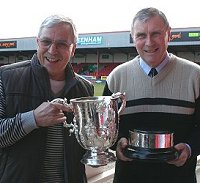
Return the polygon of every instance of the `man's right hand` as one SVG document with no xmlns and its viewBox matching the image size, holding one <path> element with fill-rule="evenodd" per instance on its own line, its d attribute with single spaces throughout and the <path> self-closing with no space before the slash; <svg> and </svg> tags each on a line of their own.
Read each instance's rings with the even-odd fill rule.
<svg viewBox="0 0 200 183">
<path fill-rule="evenodd" d="M 46 127 L 55 125 L 60 123 L 64 123 L 66 120 L 66 115 L 65 117 L 64 112 L 72 112 L 72 109 L 69 107 L 65 105 L 55 102 L 54 103 L 48 102 L 44 102 L 33 111 L 37 126 L 40 127 Z"/>
<path fill-rule="evenodd" d="M 123 153 L 123 152 L 125 148 L 128 144 L 128 140 L 126 138 L 122 138 L 118 141 L 116 151 L 117 158 L 123 161 L 132 161 L 132 159 L 126 157 Z"/>
</svg>

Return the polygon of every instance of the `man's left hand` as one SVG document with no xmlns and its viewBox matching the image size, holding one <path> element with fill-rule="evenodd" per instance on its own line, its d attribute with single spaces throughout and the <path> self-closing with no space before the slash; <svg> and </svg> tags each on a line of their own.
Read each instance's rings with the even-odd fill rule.
<svg viewBox="0 0 200 183">
<path fill-rule="evenodd" d="M 191 154 L 190 149 L 188 145 L 184 143 L 180 143 L 174 146 L 174 148 L 178 151 L 179 155 L 177 159 L 170 161 L 168 161 L 169 164 L 173 164 L 178 167 L 183 166 L 186 162 L 188 158 L 189 158 Z"/>
</svg>

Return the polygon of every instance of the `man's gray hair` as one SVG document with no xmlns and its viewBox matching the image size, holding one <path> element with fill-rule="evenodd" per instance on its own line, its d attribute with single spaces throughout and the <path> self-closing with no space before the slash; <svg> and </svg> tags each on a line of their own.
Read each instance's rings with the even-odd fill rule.
<svg viewBox="0 0 200 183">
<path fill-rule="evenodd" d="M 42 22 L 42 24 L 40 26 L 39 30 L 38 37 L 40 37 L 42 29 L 45 28 L 49 28 L 54 26 L 58 24 L 63 24 L 70 25 L 72 29 L 72 31 L 74 38 L 74 43 L 77 43 L 78 35 L 75 24 L 73 23 L 72 19 L 71 19 L 68 17 L 66 17 L 62 15 L 52 15 L 48 17 Z"/>
<path fill-rule="evenodd" d="M 155 16 L 160 16 L 162 18 L 163 22 L 167 28 L 168 26 L 169 28 L 169 23 L 164 13 L 161 11 L 155 8 L 151 7 L 142 9 L 138 12 L 137 13 L 133 19 L 131 27 L 131 33 L 133 33 L 134 25 L 137 20 L 142 21 L 140 22 L 145 22 L 150 18 L 154 17 Z"/>
</svg>

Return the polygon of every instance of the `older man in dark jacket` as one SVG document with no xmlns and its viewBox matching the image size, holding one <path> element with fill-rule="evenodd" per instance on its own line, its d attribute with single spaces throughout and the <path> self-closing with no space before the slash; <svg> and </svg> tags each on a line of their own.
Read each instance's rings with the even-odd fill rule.
<svg viewBox="0 0 200 183">
<path fill-rule="evenodd" d="M 74 73 L 69 60 L 74 54 L 76 47 L 77 36 L 75 27 L 70 18 L 55 15 L 47 18 L 42 24 L 37 38 L 38 48 L 37 52 L 31 60 L 1 67 L 0 72 L 0 183 L 41 183 L 45 182 L 68 183 L 86 183 L 85 167 L 80 161 L 85 150 L 81 148 L 73 134 L 70 136 L 68 130 L 62 126 L 64 122 L 71 123 L 73 118 L 72 112 L 64 104 L 47 102 L 57 98 L 65 98 L 69 101 L 70 99 L 84 96 L 93 96 L 93 85 L 82 77 Z"/>
</svg>

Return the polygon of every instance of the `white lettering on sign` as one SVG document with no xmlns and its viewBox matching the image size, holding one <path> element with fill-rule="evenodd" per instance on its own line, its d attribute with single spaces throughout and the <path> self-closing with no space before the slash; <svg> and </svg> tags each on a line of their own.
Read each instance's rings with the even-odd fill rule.
<svg viewBox="0 0 200 183">
<path fill-rule="evenodd" d="M 101 36 L 88 36 L 86 37 L 79 37 L 78 40 L 78 45 L 93 45 L 102 44 L 102 41 L 103 37 Z"/>
</svg>

